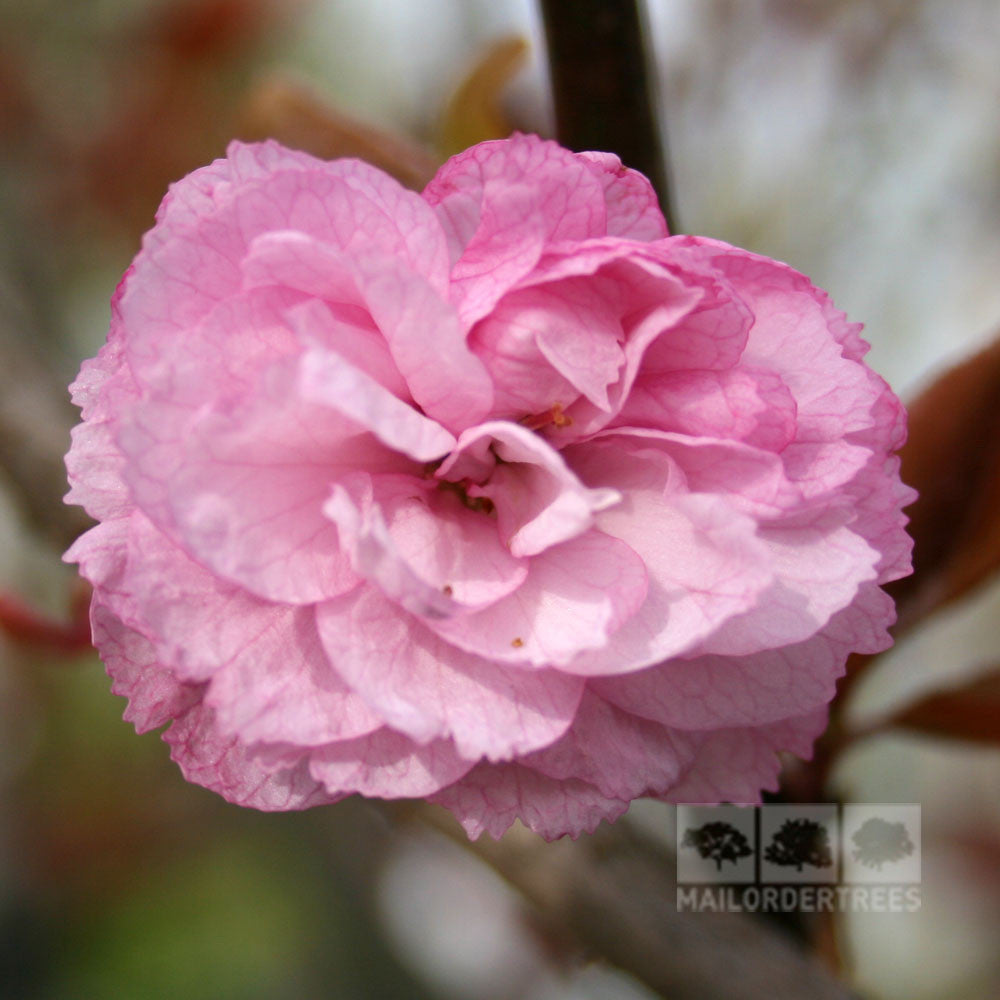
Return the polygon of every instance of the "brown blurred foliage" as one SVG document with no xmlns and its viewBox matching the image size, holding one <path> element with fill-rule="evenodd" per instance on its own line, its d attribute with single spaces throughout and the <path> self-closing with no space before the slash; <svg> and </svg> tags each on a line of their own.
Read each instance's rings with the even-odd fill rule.
<svg viewBox="0 0 1000 1000">
<path fill-rule="evenodd" d="M 130 230 L 139 233 L 148 227 L 152 212 L 169 183 L 221 154 L 232 133 L 237 100 L 227 78 L 237 69 L 240 56 L 274 32 L 299 4 L 266 0 L 190 0 L 155 13 L 146 23 L 139 24 L 118 46 L 121 56 L 115 74 L 122 93 L 127 95 L 90 145 L 78 151 L 80 166 L 79 189 L 67 191 L 67 200 L 82 199 L 105 210 L 111 217 L 126 221 Z"/>
<path fill-rule="evenodd" d="M 307 87 L 282 76 L 275 76 L 260 83 L 250 94 L 241 110 L 238 135 L 247 140 L 275 139 L 287 146 L 308 152 L 321 158 L 355 157 L 363 159 L 393 176 L 405 186 L 420 191 L 433 176 L 439 161 L 432 154 L 407 138 L 377 129 L 348 115 L 329 104 Z"/>
<path fill-rule="evenodd" d="M 442 117 L 440 145 L 444 154 L 453 155 L 477 143 L 491 139 L 506 137 L 513 130 L 509 118 L 502 106 L 502 97 L 508 85 L 525 64 L 529 46 L 524 39 L 515 36 L 500 39 L 488 47 L 477 59 L 450 99 Z"/>
<path fill-rule="evenodd" d="M 995 745 L 1000 743 L 1000 668 L 995 667 L 986 674 L 953 689 L 936 692 L 915 702 L 893 716 L 890 725 L 930 735 Z"/>
<path fill-rule="evenodd" d="M 910 532 L 915 542 L 913 575 L 895 583 L 890 590 L 897 601 L 902 627 L 963 595 L 1000 568 L 1000 352 L 1000 338 L 974 356 L 943 374 L 909 405 L 909 440 L 901 452 L 903 480 L 919 490 L 919 499 L 909 510 Z"/>
</svg>

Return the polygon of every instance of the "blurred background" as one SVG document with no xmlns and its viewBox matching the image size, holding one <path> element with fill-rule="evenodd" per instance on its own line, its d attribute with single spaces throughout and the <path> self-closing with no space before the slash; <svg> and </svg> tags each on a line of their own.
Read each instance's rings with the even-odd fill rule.
<svg viewBox="0 0 1000 1000">
<path fill-rule="evenodd" d="M 471 855 L 426 831 L 390 824 L 376 808 L 355 801 L 305 814 L 263 815 L 235 808 L 182 780 L 156 735 L 134 735 L 95 655 L 39 651 L 0 637 L 0 998 L 246 1000 L 292 998 L 440 998 L 553 1000 L 650 997 L 643 986 L 549 941 L 511 890 Z M 455 148 L 454 95 L 473 67 L 505 37 L 524 38 L 528 53 L 494 112 L 506 126 L 552 134 L 540 19 L 530 0 L 0 0 L 0 588 L 61 619 L 68 618 L 74 576 L 58 556 L 82 522 L 58 507 L 64 486 L 45 458 L 66 451 L 73 416 L 63 388 L 105 338 L 109 298 L 169 182 L 223 152 L 229 138 L 266 135 L 283 95 L 312 93 L 304 121 L 328 104 L 335 121 L 387 131 L 374 145 L 400 143 L 418 172 Z M 1000 322 L 1000 6 L 993 0 L 649 0 L 648 15 L 681 230 L 713 236 L 792 263 L 866 326 L 873 364 L 904 397 L 991 337 Z M 842 927 L 845 955 L 859 990 L 876 998 L 992 998 L 1000 994 L 1000 752 L 895 735 L 867 741 L 845 758 L 839 776 L 849 800 L 923 804 L 923 907 L 917 914 L 855 914 Z M 1000 661 L 1000 592 L 993 586 L 939 617 L 894 650 L 867 679 L 855 712 L 868 719 L 925 689 Z M 669 807 L 643 802 L 629 819 L 666 838 L 674 826 Z"/>
</svg>

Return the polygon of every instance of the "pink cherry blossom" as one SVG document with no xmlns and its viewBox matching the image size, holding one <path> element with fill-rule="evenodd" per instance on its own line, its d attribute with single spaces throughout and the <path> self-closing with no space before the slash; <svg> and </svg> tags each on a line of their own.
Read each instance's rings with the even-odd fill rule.
<svg viewBox="0 0 1000 1000">
<path fill-rule="evenodd" d="M 471 836 L 500 834 L 517 818 L 546 838 L 589 831 L 643 795 L 669 801 L 754 801 L 775 786 L 781 750 L 808 756 L 849 653 L 884 650 L 894 607 L 879 586 L 910 571 L 902 508 L 913 496 L 897 477 L 905 414 L 888 386 L 861 361 L 867 345 L 825 294 L 788 266 L 709 239 L 668 235 L 650 184 L 607 153 L 575 154 L 531 136 L 474 146 L 448 162 L 421 195 L 358 160 L 321 161 L 272 143 L 230 146 L 228 156 L 174 184 L 114 298 L 109 340 L 71 387 L 83 413 L 67 461 L 73 501 L 99 521 L 67 553 L 93 585 L 93 637 L 137 730 L 160 728 L 185 776 L 240 804 L 271 810 L 303 808 L 353 795 L 426 798 L 453 811 Z"/>
</svg>

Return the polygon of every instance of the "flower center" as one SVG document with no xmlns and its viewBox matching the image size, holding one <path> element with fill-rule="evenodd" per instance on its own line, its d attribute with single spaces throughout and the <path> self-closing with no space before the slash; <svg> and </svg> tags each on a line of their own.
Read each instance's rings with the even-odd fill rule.
<svg viewBox="0 0 1000 1000">
<path fill-rule="evenodd" d="M 564 413 L 561 404 L 555 403 L 549 410 L 539 414 L 527 416 L 518 421 L 522 426 L 534 431 L 551 424 L 560 429 L 573 425 L 572 418 Z"/>
<path fill-rule="evenodd" d="M 475 485 L 472 481 L 467 478 L 456 482 L 442 480 L 438 484 L 438 489 L 447 492 L 454 494 L 467 509 L 491 515 L 495 512 L 495 505 L 492 500 L 484 496 L 470 496 L 468 492 L 469 488 Z"/>
</svg>

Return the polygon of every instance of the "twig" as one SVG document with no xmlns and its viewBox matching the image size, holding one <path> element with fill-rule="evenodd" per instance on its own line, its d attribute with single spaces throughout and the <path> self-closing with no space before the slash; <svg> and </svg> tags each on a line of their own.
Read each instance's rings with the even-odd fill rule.
<svg viewBox="0 0 1000 1000">
<path fill-rule="evenodd" d="M 78 653 L 91 648 L 91 632 L 88 612 L 90 600 L 90 588 L 86 585 L 76 591 L 71 602 L 70 617 L 66 623 L 50 619 L 37 612 L 14 595 L 0 592 L 0 631 L 17 642 L 68 654 Z"/>
</svg>

